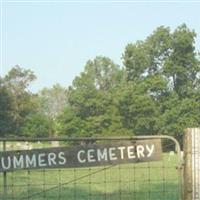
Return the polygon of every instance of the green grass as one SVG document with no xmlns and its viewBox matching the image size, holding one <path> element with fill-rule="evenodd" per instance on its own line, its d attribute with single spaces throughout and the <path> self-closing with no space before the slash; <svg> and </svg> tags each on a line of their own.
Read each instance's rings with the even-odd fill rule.
<svg viewBox="0 0 200 200">
<path fill-rule="evenodd" d="M 16 199 L 20 200 L 24 199 L 39 200 L 92 200 L 134 200 L 132 199 L 141 200 L 179 200 L 179 192 L 178 173 L 176 169 L 177 159 L 176 155 L 169 159 L 168 153 L 164 155 L 163 161 L 157 162 L 133 164 L 129 164 L 119 165 L 103 170 L 104 167 L 81 168 L 73 169 L 37 170 L 33 170 L 29 172 L 25 171 L 18 171 L 11 173 L 7 173 L 7 196 L 4 196 L 3 187 L 3 174 L 0 174 L 0 200 Z"/>
</svg>

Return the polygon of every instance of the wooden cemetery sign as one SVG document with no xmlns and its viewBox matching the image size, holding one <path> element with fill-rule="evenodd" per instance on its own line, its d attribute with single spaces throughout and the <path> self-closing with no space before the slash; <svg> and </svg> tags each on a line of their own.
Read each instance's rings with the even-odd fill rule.
<svg viewBox="0 0 200 200">
<path fill-rule="evenodd" d="M 99 144 L 79 145 L 71 147 L 66 147 L 48 148 L 40 149 L 26 150 L 12 151 L 0 152 L 0 172 L 5 172 L 12 171 L 20 169 L 31 169 L 54 168 L 75 168 L 84 167 L 99 166 L 116 164 L 131 163 L 143 162 L 152 161 L 157 161 L 162 158 L 161 139 L 152 139 L 150 140 L 138 140 L 122 142 L 117 143 L 113 144 Z"/>
</svg>

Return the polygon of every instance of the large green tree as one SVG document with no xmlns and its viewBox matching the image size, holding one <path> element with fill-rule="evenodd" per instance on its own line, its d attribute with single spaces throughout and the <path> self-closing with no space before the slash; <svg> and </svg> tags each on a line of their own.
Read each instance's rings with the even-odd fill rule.
<svg viewBox="0 0 200 200">
<path fill-rule="evenodd" d="M 162 27 L 157 28 L 152 34 L 143 41 L 139 41 L 133 44 L 128 44 L 123 55 L 123 61 L 127 74 L 127 83 L 128 87 L 124 91 L 124 96 L 121 101 L 127 111 L 122 110 L 122 115 L 124 116 L 124 120 L 132 124 L 132 128 L 136 134 L 141 134 L 151 132 L 157 133 L 172 134 L 178 137 L 183 133 L 183 129 L 190 126 L 199 126 L 199 115 L 197 111 L 199 108 L 199 97 L 200 65 L 198 53 L 195 49 L 195 39 L 196 35 L 194 31 L 189 29 L 184 23 L 173 31 L 170 30 L 170 28 Z M 130 93 L 130 85 L 134 88 Z M 133 87 L 135 84 L 138 87 Z M 138 130 L 138 123 L 140 128 Z"/>
<path fill-rule="evenodd" d="M 10 70 L 6 76 L 2 79 L 4 87 L 6 88 L 9 93 L 11 99 L 12 105 L 12 110 L 11 115 L 13 120 L 10 124 L 10 127 L 12 127 L 11 133 L 10 134 L 20 135 L 21 133 L 20 129 L 23 125 L 25 121 L 26 116 L 35 111 L 35 107 L 36 105 L 34 99 L 34 95 L 30 92 L 29 87 L 30 83 L 36 79 L 36 77 L 32 71 L 30 70 L 24 69 L 18 66 L 15 66 Z"/>
<path fill-rule="evenodd" d="M 13 118 L 12 114 L 13 110 L 12 99 L 8 89 L 5 86 L 3 82 L 2 78 L 0 78 L 0 136 L 5 136 L 11 133 L 11 132 L 13 128 Z"/>
<path fill-rule="evenodd" d="M 78 76 L 74 80 L 72 85 L 69 89 L 69 106 L 62 114 L 59 119 L 61 130 L 61 132 L 70 135 L 84 135 L 86 136 L 107 134 L 119 131 L 119 127 L 121 123 L 119 114 L 114 103 L 115 97 L 113 91 L 118 88 L 123 79 L 123 72 L 118 65 L 116 65 L 113 61 L 106 57 L 97 57 L 93 60 L 89 60 L 86 64 L 84 71 Z"/>
<path fill-rule="evenodd" d="M 50 136 L 56 136 L 57 134 L 58 125 L 57 122 L 57 117 L 61 114 L 65 107 L 67 107 L 68 103 L 68 96 L 67 91 L 65 88 L 58 84 L 54 84 L 52 88 L 43 88 L 38 94 L 38 103 L 39 101 L 38 112 L 41 114 L 39 115 L 43 115 L 45 119 L 47 119 L 49 124 L 48 133 L 46 133 Z"/>
<path fill-rule="evenodd" d="M 195 50 L 195 41 L 196 33 L 193 31 L 189 30 L 185 24 L 181 26 L 179 26 L 171 35 L 170 55 L 166 58 L 163 68 L 163 73 L 171 82 L 174 91 L 178 94 L 180 98 L 184 98 L 187 97 L 198 88 L 199 88 L 199 82 L 200 64 L 197 52 Z"/>
<path fill-rule="evenodd" d="M 20 129 L 20 134 L 24 136 L 31 137 L 48 137 L 49 135 L 49 130 L 50 124 L 49 120 L 46 115 L 43 114 L 39 112 L 35 112 L 33 113 L 29 113 L 31 114 L 27 115 L 24 121 L 23 125 Z"/>
</svg>

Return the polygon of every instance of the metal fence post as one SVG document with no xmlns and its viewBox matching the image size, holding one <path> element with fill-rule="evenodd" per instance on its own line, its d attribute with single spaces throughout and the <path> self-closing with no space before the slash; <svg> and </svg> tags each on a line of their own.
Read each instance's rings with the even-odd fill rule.
<svg viewBox="0 0 200 200">
<path fill-rule="evenodd" d="M 200 198 L 200 128 L 189 128 L 185 130 L 184 141 L 184 189 L 184 200 L 199 200 Z"/>
<path fill-rule="evenodd" d="M 3 180 L 4 194 L 5 199 L 7 195 L 7 174 L 5 171 L 3 174 Z M 3 141 L 3 151 L 6 151 L 6 141 Z"/>
</svg>

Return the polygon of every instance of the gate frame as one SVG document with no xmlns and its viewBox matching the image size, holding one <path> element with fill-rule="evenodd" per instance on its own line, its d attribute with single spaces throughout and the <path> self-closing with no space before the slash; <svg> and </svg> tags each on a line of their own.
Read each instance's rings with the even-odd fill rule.
<svg viewBox="0 0 200 200">
<path fill-rule="evenodd" d="M 35 142 L 39 141 L 43 142 L 60 141 L 110 141 L 129 140 L 134 140 L 153 139 L 167 139 L 172 141 L 175 145 L 175 151 L 177 154 L 178 158 L 177 165 L 176 169 L 178 170 L 179 180 L 179 192 L 180 190 L 179 196 L 179 200 L 183 200 L 184 193 L 183 186 L 184 186 L 183 181 L 184 180 L 183 175 L 184 177 L 183 171 L 183 167 L 184 163 L 183 158 L 181 154 L 181 148 L 179 142 L 174 137 L 166 135 L 152 135 L 148 136 L 130 136 L 102 137 L 58 137 L 34 138 L 28 137 L 0 138 L 0 142 L 4 143 L 3 144 L 3 151 L 6 151 L 6 142 Z M 3 174 L 3 179 L 4 195 L 7 196 L 7 176 L 5 171 Z"/>
</svg>

